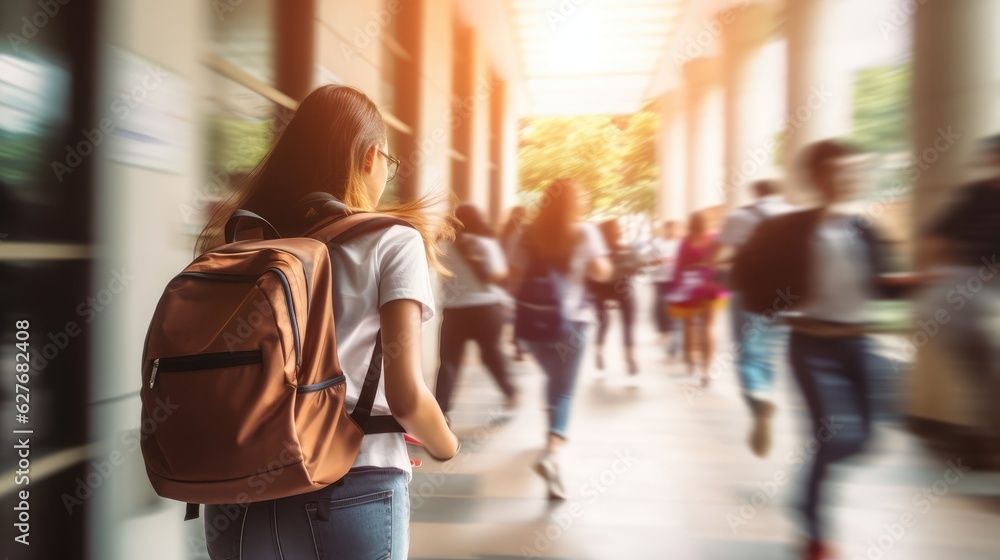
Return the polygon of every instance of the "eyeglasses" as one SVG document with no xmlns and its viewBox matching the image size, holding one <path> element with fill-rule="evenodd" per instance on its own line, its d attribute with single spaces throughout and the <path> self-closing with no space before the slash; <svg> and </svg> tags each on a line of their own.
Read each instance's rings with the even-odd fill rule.
<svg viewBox="0 0 1000 560">
<path fill-rule="evenodd" d="M 387 168 L 388 170 L 387 181 L 391 181 L 395 176 L 398 170 L 400 164 L 400 160 L 388 154 L 382 150 L 378 149 L 379 153 L 383 155 L 388 161 Z"/>
</svg>

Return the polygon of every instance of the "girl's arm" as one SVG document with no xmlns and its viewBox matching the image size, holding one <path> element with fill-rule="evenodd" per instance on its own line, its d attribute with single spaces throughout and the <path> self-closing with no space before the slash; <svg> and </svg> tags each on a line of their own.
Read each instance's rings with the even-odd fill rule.
<svg viewBox="0 0 1000 560">
<path fill-rule="evenodd" d="M 443 413 L 423 379 L 421 360 L 422 337 L 421 304 L 414 300 L 400 299 L 388 302 L 380 308 L 380 316 L 384 354 L 385 392 L 389 407 L 396 419 L 408 433 L 420 440 L 429 454 L 435 459 L 446 460 L 456 456 L 460 442 L 447 426 Z"/>
</svg>

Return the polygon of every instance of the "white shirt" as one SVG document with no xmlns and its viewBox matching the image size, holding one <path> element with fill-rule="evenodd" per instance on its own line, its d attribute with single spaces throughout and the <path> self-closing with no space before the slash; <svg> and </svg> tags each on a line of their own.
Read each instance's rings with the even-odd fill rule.
<svg viewBox="0 0 1000 560">
<path fill-rule="evenodd" d="M 655 260 L 664 258 L 669 260 L 658 265 L 654 268 L 650 276 L 652 281 L 657 282 L 668 282 L 672 280 L 680 243 L 680 239 L 666 239 L 658 236 L 651 239 L 652 251 L 650 258 Z"/>
<path fill-rule="evenodd" d="M 813 280 L 812 295 L 800 311 L 803 316 L 827 321 L 858 324 L 867 322 L 869 318 L 868 308 L 873 295 L 871 291 L 871 273 L 866 244 L 853 233 L 851 225 L 851 216 L 840 214 L 829 214 L 816 230 L 812 240 L 813 270 Z"/>
<path fill-rule="evenodd" d="M 565 307 L 568 318 L 574 321 L 589 322 L 593 319 L 592 306 L 587 296 L 585 283 L 587 263 L 596 258 L 609 255 L 610 253 L 603 236 L 595 224 L 587 222 L 582 222 L 576 227 L 581 233 L 580 239 L 574 251 L 567 276 Z"/>
<path fill-rule="evenodd" d="M 394 225 L 389 228 L 360 235 L 331 253 L 334 289 L 333 300 L 339 361 L 347 379 L 346 406 L 349 411 L 354 409 L 371 359 L 377 334 L 380 329 L 379 307 L 393 300 L 410 299 L 421 303 L 423 322 L 434 316 L 433 288 L 422 239 L 418 232 L 409 227 Z M 411 475 L 408 453 L 402 433 L 365 435 L 354 466 L 396 467 Z M 390 414 L 385 395 L 384 371 L 379 383 L 372 415 Z"/>
<path fill-rule="evenodd" d="M 452 308 L 490 305 L 503 303 L 504 295 L 502 288 L 492 284 L 485 284 L 479 279 L 471 265 L 458 250 L 454 243 L 449 243 L 446 247 L 443 263 L 455 276 L 443 280 L 441 297 L 444 308 Z M 474 253 L 483 257 L 482 268 L 488 275 L 506 275 L 508 271 L 507 262 L 500 244 L 493 238 L 467 234 L 462 234 L 475 249 Z"/>
<path fill-rule="evenodd" d="M 725 245 L 740 246 L 746 242 L 758 224 L 764 219 L 795 210 L 797 208 L 790 204 L 777 194 L 761 198 L 752 205 L 756 210 L 752 210 L 745 207 L 733 210 L 725 220 L 722 230 L 717 238 L 718 242 Z"/>
</svg>

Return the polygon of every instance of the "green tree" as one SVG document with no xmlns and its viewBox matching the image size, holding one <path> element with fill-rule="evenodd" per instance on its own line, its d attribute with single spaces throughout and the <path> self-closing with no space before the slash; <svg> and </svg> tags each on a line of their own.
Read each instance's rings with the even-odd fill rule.
<svg viewBox="0 0 1000 560">
<path fill-rule="evenodd" d="M 907 129 L 911 70 L 910 63 L 894 65 L 873 67 L 860 70 L 856 73 L 853 100 L 852 139 L 863 151 L 884 153 L 903 151 L 909 148 L 907 140 L 908 133 Z"/>
<path fill-rule="evenodd" d="M 594 214 L 654 213 L 659 172 L 655 160 L 655 140 L 658 122 L 657 115 L 649 110 L 630 115 L 555 117 L 538 117 L 524 120 L 521 127 L 519 161 L 519 193 L 522 203 L 530 205 L 555 178 L 568 177 L 580 183 L 589 193 Z"/>
</svg>

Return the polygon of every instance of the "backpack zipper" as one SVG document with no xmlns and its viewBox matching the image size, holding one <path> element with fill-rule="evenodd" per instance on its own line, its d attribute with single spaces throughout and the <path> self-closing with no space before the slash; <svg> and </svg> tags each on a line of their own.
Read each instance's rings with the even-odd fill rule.
<svg viewBox="0 0 1000 560">
<path fill-rule="evenodd" d="M 150 378 L 149 388 L 153 388 L 158 372 L 181 372 L 223 368 L 257 364 L 262 363 L 262 353 L 260 349 L 255 350 L 208 353 L 157 358 L 153 360 L 153 367 Z"/>
<path fill-rule="evenodd" d="M 300 335 L 295 312 L 290 284 L 287 277 L 283 271 L 277 268 L 269 268 L 263 272 L 274 272 L 281 281 L 292 326 L 295 354 L 295 360 L 296 366 L 301 365 L 301 348 Z M 242 275 L 202 272 L 182 272 L 177 276 L 191 276 L 213 280 L 233 282 L 254 282 L 260 277 L 253 275 Z"/>
<path fill-rule="evenodd" d="M 296 392 L 299 393 L 304 393 L 320 391 L 335 385 L 346 382 L 346 375 L 339 375 L 339 376 L 313 384 L 301 386 L 297 387 Z"/>
</svg>

